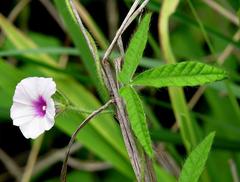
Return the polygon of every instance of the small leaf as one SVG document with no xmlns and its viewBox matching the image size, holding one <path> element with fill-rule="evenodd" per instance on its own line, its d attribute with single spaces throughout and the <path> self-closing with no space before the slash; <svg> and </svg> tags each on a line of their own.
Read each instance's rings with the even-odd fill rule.
<svg viewBox="0 0 240 182">
<path fill-rule="evenodd" d="M 143 106 L 139 97 L 135 90 L 132 87 L 128 86 L 127 87 L 123 87 L 120 91 L 121 96 L 123 97 L 126 103 L 126 106 L 128 114 L 132 129 L 133 129 L 134 133 L 143 147 L 147 154 L 151 157 L 153 156 L 153 152 L 152 147 L 151 140 L 147 125 L 146 118 L 144 111 Z"/>
<path fill-rule="evenodd" d="M 136 32 L 131 40 L 128 48 L 126 52 L 125 59 L 123 66 L 123 68 L 119 74 L 119 78 L 121 82 L 127 84 L 131 79 L 142 57 L 143 52 L 145 48 L 147 42 L 148 36 L 149 25 L 151 17 L 151 15 L 150 13 L 146 15 L 141 22 Z"/>
<path fill-rule="evenodd" d="M 190 61 L 189 62 L 185 62 L 174 64 L 169 64 L 148 70 L 140 74 L 133 80 L 132 84 L 134 85 L 138 85 L 151 86 L 159 88 L 159 87 L 176 86 L 193 86 L 200 85 L 220 80 L 227 78 L 227 74 L 224 70 L 198 62 Z"/>
<path fill-rule="evenodd" d="M 179 178 L 179 182 L 197 182 L 203 170 L 208 157 L 215 134 L 215 132 L 212 132 L 194 149 L 187 159 L 184 165 L 181 173 Z"/>
</svg>

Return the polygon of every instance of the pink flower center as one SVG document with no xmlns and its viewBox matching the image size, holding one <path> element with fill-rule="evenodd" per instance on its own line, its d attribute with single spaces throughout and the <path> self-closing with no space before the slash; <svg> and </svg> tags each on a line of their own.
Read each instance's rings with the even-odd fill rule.
<svg viewBox="0 0 240 182">
<path fill-rule="evenodd" d="M 45 99 L 41 96 L 39 96 L 37 100 L 33 101 L 33 105 L 36 112 L 36 115 L 40 117 L 44 117 L 46 113 L 47 105 Z"/>
</svg>

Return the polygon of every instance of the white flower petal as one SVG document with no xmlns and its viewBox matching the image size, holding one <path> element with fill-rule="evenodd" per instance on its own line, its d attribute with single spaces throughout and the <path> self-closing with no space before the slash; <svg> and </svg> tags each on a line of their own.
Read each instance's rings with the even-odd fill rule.
<svg viewBox="0 0 240 182">
<path fill-rule="evenodd" d="M 16 87 L 15 93 L 14 94 L 13 101 L 16 102 L 21 103 L 27 105 L 32 105 L 32 99 L 26 90 L 21 83 L 21 81 Z"/>
<path fill-rule="evenodd" d="M 45 131 L 44 126 L 44 122 L 45 118 L 43 118 L 35 117 L 32 121 L 22 125 L 20 125 L 20 129 L 25 138 L 30 138 L 34 139 L 38 137 L 40 135 Z"/>
<path fill-rule="evenodd" d="M 27 122 L 33 118 L 35 116 L 34 109 L 33 107 L 27 105 L 16 103 L 14 103 L 11 108 L 11 110 L 10 115 L 13 121 L 13 124 L 17 126 L 18 126 Z"/>
<path fill-rule="evenodd" d="M 53 127 L 54 123 L 54 118 L 45 117 L 43 121 L 42 120 L 43 123 L 42 124 L 44 125 L 44 129 L 47 130 L 49 130 Z"/>
<path fill-rule="evenodd" d="M 40 77 L 39 79 L 38 77 L 38 83 L 37 81 L 38 86 L 38 88 L 37 86 L 39 92 L 43 97 L 48 98 L 52 96 L 56 91 L 56 85 L 52 78 L 44 78 Z"/>
<path fill-rule="evenodd" d="M 55 105 L 53 99 L 48 99 L 47 102 L 47 108 L 46 112 L 50 118 L 54 118 L 56 113 Z"/>
<path fill-rule="evenodd" d="M 31 98 L 31 100 L 33 100 L 37 99 L 38 96 L 41 95 L 45 97 L 51 97 L 56 91 L 56 85 L 52 78 L 34 77 L 30 77 L 22 80 L 17 86 L 15 93 L 14 99 L 22 101 L 25 99 L 30 100 L 27 98 Z"/>
<path fill-rule="evenodd" d="M 48 99 L 47 106 L 47 108 L 45 118 L 44 124 L 45 130 L 49 130 L 53 126 L 55 121 L 54 122 L 55 112 L 55 107 L 53 99 Z"/>
<path fill-rule="evenodd" d="M 39 93 L 37 91 L 37 86 L 38 78 L 36 77 L 29 77 L 24 79 L 17 85 L 16 90 L 17 92 L 19 89 L 20 93 L 24 93 L 26 95 L 24 96 L 32 99 L 30 100 L 36 100 L 39 95 Z"/>
<path fill-rule="evenodd" d="M 30 115 L 28 116 L 19 117 L 15 119 L 13 119 L 13 125 L 18 126 L 20 126 L 26 124 L 30 122 L 34 119 L 34 116 Z"/>
</svg>

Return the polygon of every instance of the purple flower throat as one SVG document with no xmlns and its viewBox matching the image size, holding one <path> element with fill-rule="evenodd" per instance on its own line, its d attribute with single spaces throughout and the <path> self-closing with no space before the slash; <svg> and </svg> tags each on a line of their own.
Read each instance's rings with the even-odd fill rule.
<svg viewBox="0 0 240 182">
<path fill-rule="evenodd" d="M 36 112 L 36 116 L 40 117 L 44 117 L 46 113 L 47 105 L 45 99 L 41 96 L 39 96 L 37 100 L 33 101 L 33 105 Z"/>
</svg>

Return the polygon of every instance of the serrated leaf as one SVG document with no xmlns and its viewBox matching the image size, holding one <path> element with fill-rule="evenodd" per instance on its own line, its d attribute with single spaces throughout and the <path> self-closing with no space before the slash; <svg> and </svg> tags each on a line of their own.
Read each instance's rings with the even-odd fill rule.
<svg viewBox="0 0 240 182">
<path fill-rule="evenodd" d="M 200 85 L 220 80 L 227 78 L 227 74 L 224 70 L 198 62 L 190 61 L 189 62 L 185 62 L 174 64 L 169 64 L 148 70 L 140 74 L 135 78 L 131 84 L 136 85 L 140 85 L 158 87 L 156 88 L 171 86 L 193 86 Z"/>
<path fill-rule="evenodd" d="M 120 95 L 123 97 L 126 104 L 127 111 L 131 125 L 132 128 L 134 133 L 138 139 L 140 143 L 143 147 L 147 154 L 151 157 L 153 156 L 153 152 L 152 147 L 150 135 L 148 130 L 146 118 L 142 103 L 138 95 L 135 90 L 131 87 L 129 86 L 125 86 L 127 87 L 123 87 L 120 91 Z"/>
<path fill-rule="evenodd" d="M 151 17 L 151 14 L 147 14 L 143 19 L 138 28 L 136 32 L 131 40 L 127 50 L 126 52 L 125 59 L 122 70 L 121 71 L 118 76 L 121 82 L 127 84 L 131 79 L 141 59 L 147 42 L 149 26 L 150 21 Z"/>
<path fill-rule="evenodd" d="M 197 182 L 201 174 L 202 173 L 209 154 L 213 141 L 215 134 L 215 132 L 212 132 L 193 150 L 187 159 L 184 165 L 181 173 L 179 178 L 179 182 Z"/>
</svg>

